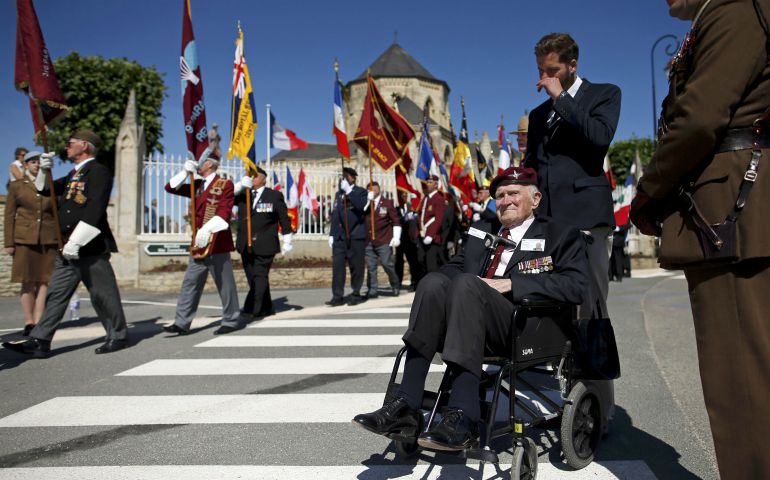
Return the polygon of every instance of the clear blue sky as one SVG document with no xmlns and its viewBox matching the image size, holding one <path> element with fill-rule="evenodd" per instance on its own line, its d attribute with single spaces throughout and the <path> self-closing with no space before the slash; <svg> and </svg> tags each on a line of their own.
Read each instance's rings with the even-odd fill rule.
<svg viewBox="0 0 770 480">
<path fill-rule="evenodd" d="M 208 123 L 220 123 L 222 136 L 227 139 L 236 23 L 240 19 L 246 40 L 245 53 L 252 77 L 260 125 L 257 135 L 258 158 L 265 157 L 265 103 L 270 103 L 279 122 L 307 141 L 331 143 L 333 64 L 335 57 L 341 62 L 340 77 L 346 82 L 358 76 L 392 43 L 397 30 L 399 44 L 436 77 L 449 83 L 451 111 L 455 127 L 459 127 L 461 94 L 465 99 L 469 131 L 488 131 L 493 138 L 502 113 L 508 128 L 527 110 L 544 101 L 545 94 L 536 92 L 537 74 L 532 47 L 542 35 L 555 31 L 569 31 L 580 45 L 578 74 L 595 82 L 610 82 L 619 85 L 623 91 L 622 112 L 615 140 L 653 134 L 650 52 L 653 42 L 663 34 L 673 33 L 681 39 L 689 24 L 670 18 L 665 0 L 500 1 L 409 1 L 365 2 L 349 0 L 282 2 L 235 0 L 191 0 L 192 16 L 204 84 Z M 83 55 L 122 57 L 156 67 L 164 73 L 169 95 L 163 103 L 164 135 L 161 142 L 169 154 L 185 152 L 178 67 L 181 38 L 182 0 L 35 0 L 35 5 L 48 48 L 55 59 L 73 50 Z M 0 157 L 7 166 L 17 145 L 32 146 L 32 126 L 26 99 L 13 88 L 15 37 L 15 1 L 0 2 L 0 144 Z M 664 47 L 660 44 L 656 52 L 658 105 L 666 91 Z"/>
</svg>

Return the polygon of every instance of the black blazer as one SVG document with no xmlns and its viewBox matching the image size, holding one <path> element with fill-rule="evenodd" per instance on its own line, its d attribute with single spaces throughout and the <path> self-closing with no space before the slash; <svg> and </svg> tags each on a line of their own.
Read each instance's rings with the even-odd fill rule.
<svg viewBox="0 0 770 480">
<path fill-rule="evenodd" d="M 522 239 L 545 239 L 544 251 L 523 251 L 520 242 L 506 268 L 505 276 L 512 281 L 512 296 L 508 298 L 519 303 L 522 298 L 534 295 L 541 296 L 566 303 L 581 304 L 588 295 L 589 279 L 587 275 L 588 263 L 583 235 L 575 228 L 538 215 Z M 478 275 L 488 253 L 482 239 L 476 237 L 469 231 L 463 250 L 440 269 L 442 273 L 452 277 L 460 273 L 469 273 Z M 550 256 L 554 266 L 553 270 L 539 273 L 524 273 L 525 268 L 521 270 L 518 263 Z M 500 222 L 496 219 L 476 221 L 471 227 L 488 233 L 497 234 L 501 226 Z"/>
<path fill-rule="evenodd" d="M 238 208 L 239 217 L 236 249 L 243 254 L 248 248 L 247 219 L 247 212 L 251 212 L 251 223 L 252 251 L 254 255 L 268 256 L 277 254 L 281 251 L 278 233 L 278 226 L 280 225 L 283 233 L 292 233 L 291 221 L 288 215 L 286 203 L 281 192 L 265 187 L 261 196 L 257 200 L 256 208 L 248 208 L 246 202 L 246 194 L 244 190 L 233 198 Z M 255 201 L 256 190 L 251 190 L 251 196 L 252 206 Z"/>
<path fill-rule="evenodd" d="M 107 210 L 113 183 L 113 179 L 109 169 L 95 160 L 91 160 L 74 175 L 70 174 L 54 181 L 55 192 L 58 197 L 59 218 L 61 231 L 65 242 L 72 231 L 80 221 L 84 222 L 100 230 L 100 234 L 78 250 L 80 257 L 93 256 L 118 251 L 116 243 L 108 223 Z M 49 194 L 47 185 L 43 194 Z"/>
<path fill-rule="evenodd" d="M 617 86 L 609 84 L 593 84 L 584 79 L 574 98 L 569 95 L 562 96 L 555 102 L 549 99 L 533 110 L 529 116 L 528 144 L 524 165 L 536 169 L 539 179 L 539 187 L 543 194 L 538 213 L 575 226 L 581 229 L 615 225 L 611 190 L 603 169 L 603 161 L 614 136 L 620 113 L 621 93 Z M 546 122 L 553 107 L 559 116 L 550 128 Z"/>
</svg>

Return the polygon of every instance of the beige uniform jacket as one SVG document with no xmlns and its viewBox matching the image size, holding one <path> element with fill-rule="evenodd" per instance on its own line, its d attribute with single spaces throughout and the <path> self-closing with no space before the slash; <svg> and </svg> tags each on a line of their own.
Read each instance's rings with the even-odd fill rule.
<svg viewBox="0 0 770 480">
<path fill-rule="evenodd" d="M 6 199 L 4 241 L 4 247 L 12 247 L 17 244 L 35 245 L 40 244 L 57 244 L 56 227 L 53 217 L 50 197 L 41 196 L 37 191 L 32 181 L 26 178 L 10 183 Z"/>
<path fill-rule="evenodd" d="M 694 198 L 709 224 L 722 223 L 733 209 L 743 177 L 751 157 L 751 150 L 713 154 L 729 129 L 749 127 L 770 105 L 770 71 L 765 33 L 751 0 L 712 0 L 703 11 L 694 29 L 692 51 L 674 66 L 669 92 L 663 104 L 663 114 L 668 130 L 661 138 L 657 149 L 641 180 L 644 190 L 654 198 L 666 199 L 667 216 L 664 222 L 661 246 L 661 264 L 674 268 L 698 264 L 703 258 L 694 225 L 682 211 L 676 196 L 679 185 L 687 181 L 694 181 Z M 759 167 L 759 176 L 738 222 L 738 253 L 740 260 L 770 256 L 770 236 L 765 233 L 770 213 L 770 151 L 765 149 Z M 770 19 L 770 0 L 757 0 L 766 18 Z"/>
</svg>

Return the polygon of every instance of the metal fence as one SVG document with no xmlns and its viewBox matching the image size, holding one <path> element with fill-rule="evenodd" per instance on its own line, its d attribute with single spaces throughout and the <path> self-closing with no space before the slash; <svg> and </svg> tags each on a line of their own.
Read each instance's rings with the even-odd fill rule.
<svg viewBox="0 0 770 480">
<path fill-rule="evenodd" d="M 143 192 L 141 196 L 143 203 L 142 208 L 143 214 L 142 235 L 189 235 L 189 199 L 165 192 L 164 187 L 171 177 L 182 169 L 185 157 L 181 156 L 155 154 L 144 159 L 142 181 Z M 318 215 L 313 215 L 311 210 L 299 207 L 298 235 L 308 237 L 328 235 L 332 205 L 335 193 L 338 189 L 339 173 L 339 165 L 316 166 L 309 162 L 277 162 L 273 164 L 282 191 L 286 198 L 287 178 L 287 166 L 291 172 L 294 185 L 298 185 L 301 167 L 304 172 L 306 180 L 315 192 L 319 207 Z M 372 178 L 378 182 L 385 197 L 394 198 L 396 190 L 394 174 L 385 172 L 375 167 Z M 242 162 L 237 160 L 223 160 L 219 169 L 219 174 L 237 182 L 245 173 Z M 369 168 L 357 168 L 360 185 L 365 187 L 369 180 Z M 269 171 L 268 186 L 273 187 L 272 175 Z M 234 209 L 234 218 L 237 218 L 237 209 Z"/>
</svg>

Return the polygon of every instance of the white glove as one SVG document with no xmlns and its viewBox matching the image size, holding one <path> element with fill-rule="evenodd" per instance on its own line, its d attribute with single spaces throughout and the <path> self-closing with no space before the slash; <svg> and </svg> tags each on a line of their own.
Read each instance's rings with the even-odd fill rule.
<svg viewBox="0 0 770 480">
<path fill-rule="evenodd" d="M 196 161 L 189 159 L 187 160 L 186 160 L 183 166 L 184 171 L 188 173 L 189 174 L 193 174 L 197 173 L 198 167 L 198 165 Z"/>
<path fill-rule="evenodd" d="M 416 219 L 416 214 L 417 213 L 409 211 L 405 216 L 405 218 L 408 222 L 409 221 Z"/>
<path fill-rule="evenodd" d="M 246 176 L 242 177 L 240 184 L 241 182 L 242 187 L 247 188 L 249 189 L 253 187 L 253 178 Z"/>
<path fill-rule="evenodd" d="M 292 234 L 284 234 L 283 237 L 283 242 L 282 255 L 286 255 L 288 253 L 292 250 L 293 250 L 292 239 Z"/>
<path fill-rule="evenodd" d="M 374 192 L 372 191 L 368 191 L 367 196 L 367 200 L 370 201 L 374 201 L 375 197 Z"/>
<path fill-rule="evenodd" d="M 174 175 L 169 181 L 169 186 L 173 189 L 175 189 L 182 185 L 190 174 L 194 175 L 197 171 L 197 164 L 195 161 L 187 159 L 183 165 L 183 169 Z"/>
<path fill-rule="evenodd" d="M 80 248 L 88 243 L 100 234 L 100 230 L 80 220 L 71 233 L 68 242 L 63 246 L 62 255 L 65 259 L 70 260 L 79 259 L 79 252 Z"/>
<path fill-rule="evenodd" d="M 209 242 L 209 238 L 211 234 L 227 229 L 228 225 L 224 219 L 218 216 L 214 216 L 199 229 L 196 233 L 195 244 L 197 248 L 205 248 Z"/>
<path fill-rule="evenodd" d="M 42 170 L 48 170 L 52 169 L 53 165 L 53 158 L 56 154 L 53 152 L 47 152 L 49 153 L 44 153 L 40 155 L 39 164 L 39 168 Z"/>
<path fill-rule="evenodd" d="M 331 236 L 329 236 L 328 239 L 328 243 L 330 248 L 333 248 L 334 238 Z"/>
<path fill-rule="evenodd" d="M 431 236 L 426 236 L 423 240 L 423 244 L 425 245 L 429 245 L 431 244 L 433 240 Z"/>
<path fill-rule="evenodd" d="M 474 213 L 472 217 L 473 221 L 475 222 L 480 220 L 480 218 L 481 218 L 479 213 Z"/>
<path fill-rule="evenodd" d="M 472 208 L 474 212 L 480 212 L 484 209 L 483 208 L 480 204 L 473 202 L 471 203 L 470 204 L 471 209 Z"/>
<path fill-rule="evenodd" d="M 340 183 L 340 187 L 346 194 L 350 194 L 353 188 L 353 187 L 346 179 L 342 179 Z"/>
<path fill-rule="evenodd" d="M 394 226 L 393 229 L 393 237 L 389 244 L 390 247 L 396 247 L 400 246 L 401 241 L 400 240 L 402 231 L 402 227 L 400 226 Z"/>
<path fill-rule="evenodd" d="M 465 212 L 468 210 L 468 206 L 466 204 L 462 204 L 461 209 L 464 213 Z"/>
</svg>

